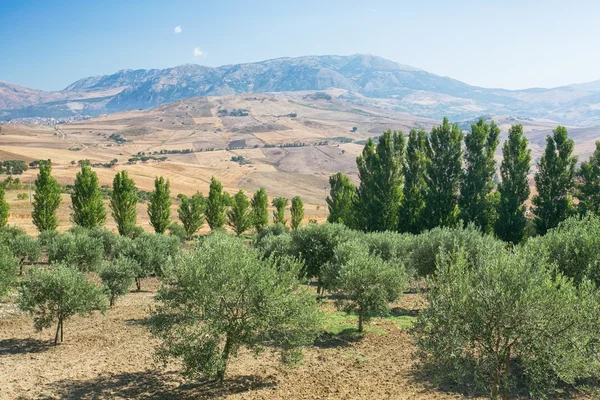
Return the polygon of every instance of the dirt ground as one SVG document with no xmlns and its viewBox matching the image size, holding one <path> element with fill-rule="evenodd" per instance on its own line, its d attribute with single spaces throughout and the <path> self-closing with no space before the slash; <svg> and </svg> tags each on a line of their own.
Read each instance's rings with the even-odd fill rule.
<svg viewBox="0 0 600 400">
<path fill-rule="evenodd" d="M 116 305 L 104 314 L 96 313 L 89 317 L 75 317 L 65 323 L 65 342 L 57 346 L 52 346 L 53 328 L 37 334 L 33 329 L 31 319 L 15 310 L 11 301 L 0 304 L 0 399 L 200 399 L 217 398 L 240 399 L 460 399 L 460 394 L 439 392 L 413 377 L 413 344 L 406 330 L 397 324 L 381 319 L 373 321 L 367 334 L 360 340 L 335 337 L 319 340 L 315 346 L 306 350 L 304 364 L 292 369 L 280 365 L 277 354 L 266 351 L 257 356 L 244 350 L 230 364 L 227 380 L 223 386 L 186 381 L 179 376 L 177 365 L 162 366 L 155 363 L 153 353 L 156 343 L 143 325 L 159 282 L 148 278 L 144 283 L 144 292 L 132 292 L 117 301 Z M 406 295 L 396 308 L 396 312 L 411 314 L 423 303 L 419 295 Z"/>
</svg>

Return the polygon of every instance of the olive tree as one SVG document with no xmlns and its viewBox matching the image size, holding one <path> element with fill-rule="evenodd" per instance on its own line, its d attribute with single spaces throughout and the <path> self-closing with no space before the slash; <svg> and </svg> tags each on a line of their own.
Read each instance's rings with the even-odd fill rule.
<svg viewBox="0 0 600 400">
<path fill-rule="evenodd" d="M 78 234 L 66 233 L 56 235 L 47 247 L 48 259 L 51 263 L 66 263 L 70 265 L 75 266 L 83 272 L 94 271 L 103 259 L 104 253 L 104 247 L 101 240 L 86 234 Z"/>
<path fill-rule="evenodd" d="M 171 259 L 176 255 L 180 248 L 180 243 L 177 237 L 158 234 L 144 233 L 133 241 L 133 245 L 129 250 L 129 254 L 124 254 L 137 262 L 137 268 L 135 272 L 135 281 L 138 292 L 141 290 L 141 279 L 145 278 L 153 274 L 161 276 L 164 268 Z"/>
<path fill-rule="evenodd" d="M 428 307 L 419 314 L 413 332 L 422 366 L 439 381 L 448 381 L 460 385 L 464 390 L 475 392 L 483 390 L 490 394 L 492 399 L 507 398 L 514 389 L 524 390 L 536 399 L 552 392 L 558 382 L 573 384 L 577 379 L 595 376 L 598 366 L 598 346 L 600 337 L 597 325 L 598 313 L 598 294 L 593 284 L 587 280 L 577 288 L 571 281 L 542 261 L 536 253 L 519 249 L 515 252 L 494 250 L 482 253 L 475 265 L 468 261 L 467 254 L 463 251 L 439 255 L 437 269 L 427 294 Z"/>
<path fill-rule="evenodd" d="M 50 327 L 53 323 L 57 324 L 54 342 L 55 345 L 64 339 L 64 321 L 77 314 L 82 315 L 89 315 L 94 310 L 104 310 L 106 306 L 104 296 L 100 287 L 88 280 L 83 273 L 65 264 L 59 264 L 52 268 L 34 268 L 28 273 L 28 278 L 20 288 L 20 298 L 19 305 L 21 309 L 33 316 L 35 329 L 39 331 Z"/>
<path fill-rule="evenodd" d="M 105 292 L 108 296 L 109 300 L 109 306 L 113 306 L 117 298 L 127 293 L 134 281 L 135 273 L 139 266 L 135 261 L 129 258 L 121 258 L 108 262 L 104 262 L 99 271 L 99 276 L 101 279 L 104 286 Z"/>
<path fill-rule="evenodd" d="M 165 285 L 161 288 L 157 297 L 159 303 L 151 319 L 151 332 L 161 340 L 157 355 L 164 361 L 171 359 L 181 359 L 185 374 L 192 377 L 203 375 L 223 381 L 230 358 L 235 356 L 241 347 L 258 350 L 267 345 L 281 349 L 284 362 L 296 361 L 301 347 L 312 344 L 320 326 L 320 316 L 315 299 L 296 280 L 301 265 L 292 258 L 280 263 L 272 259 L 262 259 L 259 254 L 234 237 L 223 234 L 216 234 L 207 238 L 193 250 L 180 254 L 165 275 Z"/>
<path fill-rule="evenodd" d="M 9 248 L 3 245 L 0 245 L 0 296 L 6 294 L 15 281 L 18 267 L 18 265 Z"/>
<path fill-rule="evenodd" d="M 39 242 L 30 236 L 26 235 L 19 235 L 9 242 L 8 246 L 13 254 L 17 259 L 19 264 L 19 275 L 23 275 L 23 267 L 26 260 L 30 262 L 34 262 L 39 259 L 41 254 L 41 250 Z"/>
</svg>

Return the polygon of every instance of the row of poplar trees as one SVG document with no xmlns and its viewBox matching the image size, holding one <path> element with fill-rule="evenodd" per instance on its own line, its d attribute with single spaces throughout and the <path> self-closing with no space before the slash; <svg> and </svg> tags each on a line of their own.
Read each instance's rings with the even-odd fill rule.
<svg viewBox="0 0 600 400">
<path fill-rule="evenodd" d="M 258 189 L 250 200 L 241 189 L 232 198 L 223 188 L 221 183 L 212 177 L 208 197 L 204 198 L 200 192 L 190 197 L 179 193 L 178 215 L 188 240 L 203 226 L 205 219 L 212 231 L 222 229 L 228 224 L 238 236 L 253 228 L 258 231 L 269 225 L 268 198 L 266 191 L 262 188 Z M 75 225 L 90 229 L 103 226 L 107 218 L 107 212 L 97 176 L 88 163 L 82 163 L 81 171 L 77 173 L 71 196 L 72 209 L 71 220 Z M 58 225 L 57 210 L 61 203 L 61 187 L 51 174 L 51 161 L 40 161 L 39 172 L 35 184 L 32 218 L 34 224 L 40 232 L 57 230 Z M 126 171 L 121 171 L 115 175 L 111 192 L 109 206 L 120 235 L 133 236 L 141 228 L 137 226 L 137 218 L 138 190 L 133 179 L 129 177 Z M 170 182 L 162 177 L 156 177 L 147 210 L 151 225 L 156 233 L 164 233 L 172 227 Z M 300 197 L 296 196 L 291 200 L 290 215 L 290 224 L 293 230 L 300 226 L 304 218 L 304 206 Z M 286 224 L 286 208 L 289 203 L 288 198 L 278 197 L 272 200 L 274 223 Z M 7 224 L 9 213 L 9 207 L 5 198 L 4 190 L 0 185 L 0 227 Z"/>
<path fill-rule="evenodd" d="M 530 196 L 528 177 L 531 160 L 531 152 L 521 124 L 510 128 L 502 149 L 503 155 L 499 180 L 494 155 L 499 144 L 500 129 L 492 120 L 489 124 L 483 118 L 471 126 L 471 131 L 465 135 L 457 124 L 451 124 L 445 117 L 442 125 L 434 127 L 429 134 L 423 130 L 411 130 L 407 140 L 402 132 L 384 132 L 377 144 L 370 138 L 357 160 L 360 183 L 357 188 L 345 174 L 338 173 L 330 177 L 331 192 L 328 198 L 329 222 L 342 223 L 362 231 L 398 231 L 416 234 L 435 227 L 454 227 L 461 221 L 465 224 L 473 223 L 485 233 L 494 233 L 503 240 L 514 243 L 522 241 L 528 231 L 528 222 L 532 221 L 536 232 L 541 235 L 575 213 L 600 212 L 600 142 L 596 143 L 596 152 L 577 169 L 577 157 L 573 156 L 574 142 L 569 137 L 565 127 L 559 126 L 546 139 L 546 150 L 537 165 L 537 171 L 534 177 L 537 194 L 532 199 L 532 219 L 529 218 L 526 203 Z M 574 197 L 580 202 L 575 206 Z"/>
</svg>

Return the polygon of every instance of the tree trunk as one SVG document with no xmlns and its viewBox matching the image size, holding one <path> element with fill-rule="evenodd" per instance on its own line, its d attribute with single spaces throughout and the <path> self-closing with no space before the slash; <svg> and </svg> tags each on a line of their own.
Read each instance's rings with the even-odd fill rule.
<svg viewBox="0 0 600 400">
<path fill-rule="evenodd" d="M 491 400 L 497 400 L 498 398 L 499 387 L 500 379 L 500 372 L 497 368 L 494 375 L 494 382 L 492 387 Z"/>
<path fill-rule="evenodd" d="M 55 335 L 54 344 L 56 346 L 58 342 L 59 332 L 61 324 L 60 323 L 60 318 L 57 324 L 57 327 Z"/>
<path fill-rule="evenodd" d="M 358 316 L 358 332 L 361 333 L 363 332 L 363 323 L 364 319 L 363 316 L 363 312 L 361 311 L 359 311 Z"/>
<path fill-rule="evenodd" d="M 503 381 L 507 383 L 510 372 L 510 362 L 511 350 L 511 346 L 509 346 L 506 352 L 505 358 L 505 362 L 503 374 Z M 509 394 L 508 391 L 508 387 L 505 385 L 502 398 L 505 400 L 508 399 Z"/>
<path fill-rule="evenodd" d="M 60 322 L 60 338 L 61 344 L 63 341 L 64 325 L 64 319 L 61 319 Z"/>
<path fill-rule="evenodd" d="M 141 291 L 141 278 L 137 277 L 136 276 L 135 280 L 137 291 Z"/>
<path fill-rule="evenodd" d="M 224 381 L 227 365 L 228 359 L 230 355 L 231 349 L 233 345 L 232 340 L 229 334 L 228 333 L 226 340 L 226 341 L 221 357 L 222 365 L 217 372 L 217 381 L 221 383 Z"/>
</svg>

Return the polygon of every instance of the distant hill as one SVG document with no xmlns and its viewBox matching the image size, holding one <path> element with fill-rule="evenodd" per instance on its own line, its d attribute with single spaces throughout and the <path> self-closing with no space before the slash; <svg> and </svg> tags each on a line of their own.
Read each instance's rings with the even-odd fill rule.
<svg viewBox="0 0 600 400">
<path fill-rule="evenodd" d="M 477 87 L 446 77 L 439 76 L 423 70 L 370 55 L 357 54 L 350 56 L 309 56 L 294 58 L 279 58 L 260 62 L 210 67 L 189 64 L 167 69 L 133 70 L 122 70 L 114 74 L 84 78 L 57 92 L 47 92 L 24 88 L 0 82 L 0 117 L 5 120 L 13 118 L 81 115 L 94 115 L 132 109 L 145 109 L 182 99 L 200 96 L 218 96 L 245 93 L 258 93 L 326 90 L 332 88 L 344 90 L 344 100 L 362 104 L 379 104 L 391 109 L 423 117 L 439 118 L 445 114 L 456 120 L 468 119 L 487 114 L 506 115 L 528 118 L 545 118 L 563 123 L 586 126 L 600 125 L 600 81 L 549 89 L 528 89 L 515 91 Z"/>
</svg>

